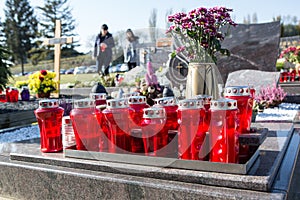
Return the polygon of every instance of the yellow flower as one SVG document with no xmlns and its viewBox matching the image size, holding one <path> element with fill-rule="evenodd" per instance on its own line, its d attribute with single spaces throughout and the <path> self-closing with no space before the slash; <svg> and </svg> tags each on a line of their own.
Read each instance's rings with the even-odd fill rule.
<svg viewBox="0 0 300 200">
<path fill-rule="evenodd" d="M 15 86 L 15 87 L 20 88 L 22 88 L 22 86 L 28 86 L 29 82 L 28 84 L 28 81 L 16 81 Z"/>
<path fill-rule="evenodd" d="M 42 93 L 52 92 L 56 91 L 57 85 L 58 83 L 57 82 L 53 80 L 56 76 L 56 73 L 45 70 L 41 70 L 29 76 L 29 78 L 27 82 L 30 90 L 35 93 Z"/>
</svg>

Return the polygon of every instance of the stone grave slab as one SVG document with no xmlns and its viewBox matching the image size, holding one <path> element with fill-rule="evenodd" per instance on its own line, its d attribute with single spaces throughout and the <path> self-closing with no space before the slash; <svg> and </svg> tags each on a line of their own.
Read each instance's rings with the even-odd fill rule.
<svg viewBox="0 0 300 200">
<path fill-rule="evenodd" d="M 247 175 L 243 175 L 169 168 L 139 165 L 64 157 L 62 153 L 45 154 L 40 152 L 38 141 L 31 143 L 22 142 L 1 144 L 0 153 L 0 197 L 4 197 L 28 199 L 78 199 L 82 198 L 95 199 L 184 199 L 258 199 L 286 199 L 289 188 L 287 184 L 293 175 L 294 171 L 295 158 L 299 151 L 299 130 L 293 128 L 293 123 L 254 123 L 252 127 L 261 128 L 268 128 L 269 132 L 260 148 L 259 156 Z"/>
<path fill-rule="evenodd" d="M 275 83 L 277 84 L 279 79 L 280 73 L 281 72 L 271 72 L 256 70 L 250 70 L 246 69 L 248 70 L 239 70 L 229 73 L 225 86 L 246 86 L 244 85 L 254 86 L 254 87 L 257 92 L 261 90 L 259 88 L 271 85 Z"/>
</svg>

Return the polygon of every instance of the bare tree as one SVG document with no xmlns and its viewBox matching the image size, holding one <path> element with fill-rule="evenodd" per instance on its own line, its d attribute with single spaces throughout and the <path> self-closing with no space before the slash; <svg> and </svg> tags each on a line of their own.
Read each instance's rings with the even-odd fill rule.
<svg viewBox="0 0 300 200">
<path fill-rule="evenodd" d="M 253 13 L 252 18 L 252 23 L 258 23 L 258 20 L 257 13 Z"/>
<path fill-rule="evenodd" d="M 157 9 L 154 8 L 151 12 L 149 20 L 149 32 L 151 40 L 151 42 L 156 42 L 156 34 L 157 18 Z"/>
</svg>

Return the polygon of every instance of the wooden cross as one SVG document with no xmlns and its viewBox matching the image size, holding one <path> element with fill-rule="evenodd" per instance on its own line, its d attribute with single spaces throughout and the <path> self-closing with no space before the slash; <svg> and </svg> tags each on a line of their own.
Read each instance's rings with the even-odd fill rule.
<svg viewBox="0 0 300 200">
<path fill-rule="evenodd" d="M 54 70 L 56 74 L 56 77 L 53 79 L 56 81 L 60 83 L 60 67 L 61 49 L 61 45 L 64 44 L 68 44 L 73 43 L 73 37 L 62 38 L 61 35 L 61 22 L 60 20 L 56 20 L 55 25 L 55 38 L 49 38 L 45 39 L 43 44 L 46 45 L 53 45 L 55 46 L 54 53 Z M 55 97 L 59 97 L 60 91 L 60 84 L 58 84 L 57 89 L 58 93 L 55 95 L 54 95 Z"/>
</svg>

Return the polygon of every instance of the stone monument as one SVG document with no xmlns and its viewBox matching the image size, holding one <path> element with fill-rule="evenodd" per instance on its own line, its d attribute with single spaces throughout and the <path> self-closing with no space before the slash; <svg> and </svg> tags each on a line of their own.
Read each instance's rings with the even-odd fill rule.
<svg viewBox="0 0 300 200">
<path fill-rule="evenodd" d="M 257 70 L 271 72 L 275 72 L 276 70 L 275 66 L 278 54 L 280 37 L 280 22 L 276 22 L 258 24 L 240 24 L 236 27 L 230 29 L 229 34 L 222 43 L 222 47 L 228 49 L 231 53 L 230 57 L 217 55 L 217 65 L 220 73 L 216 76 L 221 76 L 224 83 L 226 83 L 229 73 L 244 69 Z M 188 62 L 180 57 L 170 58 L 167 65 L 169 68 L 165 76 L 171 81 L 172 87 L 179 87 L 181 84 L 185 87 L 187 72 Z"/>
</svg>

